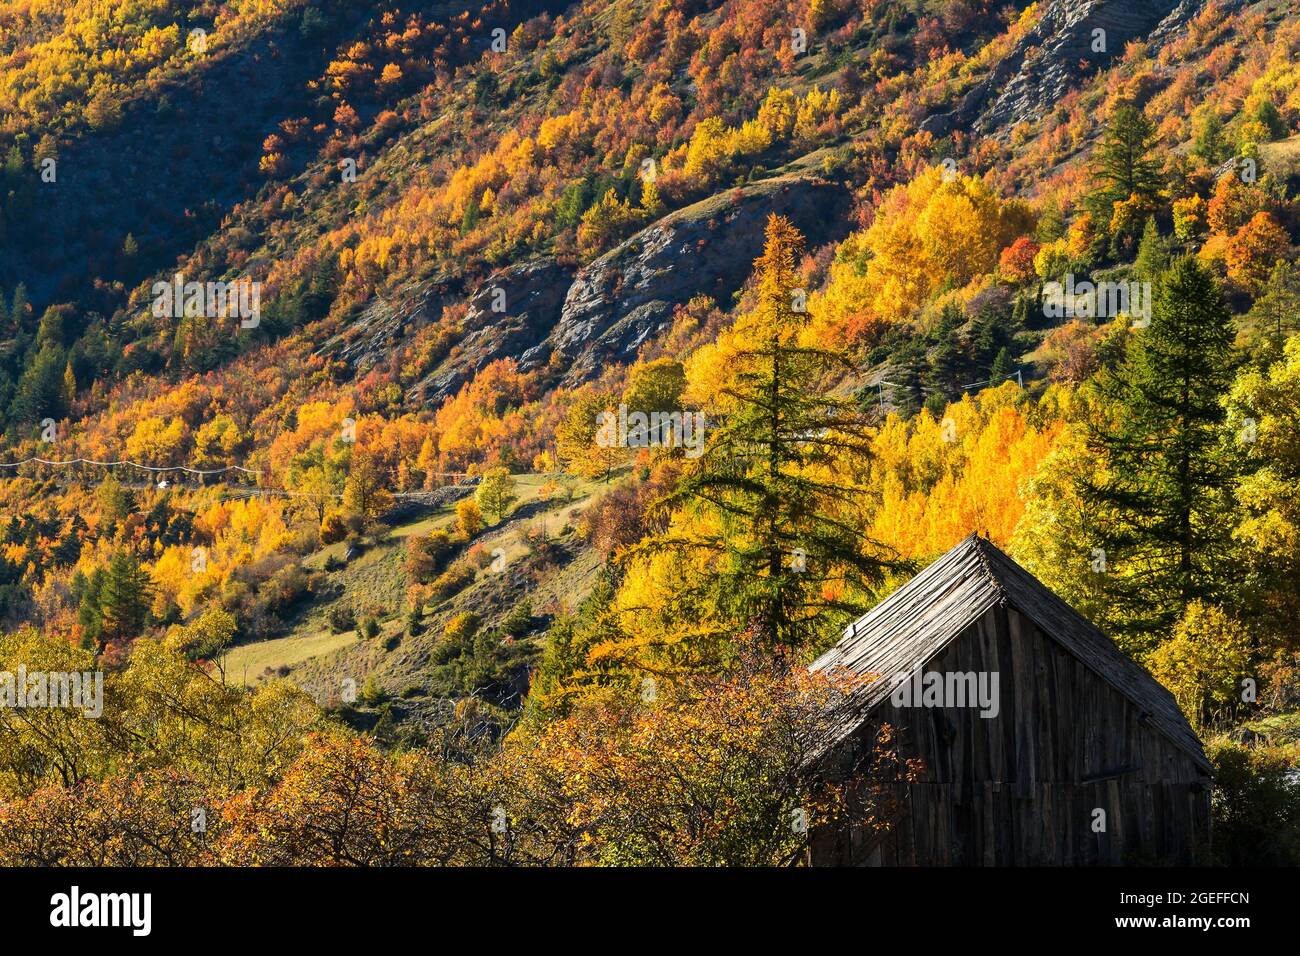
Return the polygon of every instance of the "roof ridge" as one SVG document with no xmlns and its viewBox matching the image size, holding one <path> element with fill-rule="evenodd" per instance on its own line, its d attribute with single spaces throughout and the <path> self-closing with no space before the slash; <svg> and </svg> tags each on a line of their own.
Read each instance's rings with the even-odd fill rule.
<svg viewBox="0 0 1300 956">
<path fill-rule="evenodd" d="M 1173 706 L 1179 719 L 1185 723 L 1185 718 L 1170 692 L 1153 677 L 1148 670 L 1118 647 L 1111 638 L 1091 620 L 991 542 L 980 540 L 981 560 L 987 563 L 990 558 L 1006 567 L 1005 576 L 992 572 L 993 580 L 997 582 L 1005 603 L 1029 617 L 1043 632 L 1068 648 L 1078 657 L 1079 647 L 1071 648 L 1065 634 L 1052 626 L 1051 622 L 1043 618 L 1031 601 L 1018 600 L 1011 596 L 1001 581 L 1008 575 L 1015 580 L 1010 582 L 1014 591 L 1023 598 L 1045 595 L 1051 606 L 1073 621 L 1078 628 L 1094 642 L 1097 650 L 1120 668 L 1128 670 L 1137 680 L 1146 685 L 1145 690 L 1166 697 Z M 1123 681 L 1116 680 L 1114 673 L 1103 667 L 1093 667 L 1095 672 L 1121 694 L 1153 716 L 1158 709 L 1155 701 L 1143 699 L 1140 691 Z M 1191 749 L 1174 725 L 1161 728 L 1165 736 L 1184 749 L 1189 750 L 1198 761 L 1208 767 L 1199 735 L 1187 725 L 1186 729 L 1195 741 L 1196 747 Z"/>
<path fill-rule="evenodd" d="M 970 534 L 849 625 L 840 640 L 816 659 L 810 668 L 847 667 L 855 671 L 888 674 L 905 671 L 943 649 L 971 623 L 991 607 L 1015 608 L 1033 623 L 1035 627 L 1135 705 L 1152 716 L 1161 733 L 1190 754 L 1203 769 L 1209 769 L 1202 744 L 1169 691 L 1127 655 L 1089 619 L 994 544 L 977 533 Z M 864 712 L 876 706 L 888 693 L 888 683 L 881 681 L 855 695 L 854 710 Z"/>
<path fill-rule="evenodd" d="M 989 561 L 990 556 L 987 549 L 992 548 L 996 549 L 992 542 L 981 537 L 977 531 L 969 535 L 966 541 L 970 542 L 970 547 L 974 552 L 985 575 L 998 594 L 998 605 L 1006 606 L 1008 602 L 1008 593 L 1001 576 L 994 570 Z"/>
</svg>

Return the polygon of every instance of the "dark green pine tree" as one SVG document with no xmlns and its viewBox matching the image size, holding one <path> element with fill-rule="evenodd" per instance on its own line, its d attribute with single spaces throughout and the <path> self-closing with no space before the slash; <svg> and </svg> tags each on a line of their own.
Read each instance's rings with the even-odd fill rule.
<svg viewBox="0 0 1300 956">
<path fill-rule="evenodd" d="M 101 654 L 108 642 L 129 640 L 141 634 L 149 619 L 153 588 L 148 574 L 130 551 L 120 550 L 113 555 L 105 571 L 96 596 L 100 623 L 96 653 Z"/>
<path fill-rule="evenodd" d="M 1160 236 L 1153 217 L 1149 217 L 1145 224 L 1134 264 L 1134 274 L 1137 281 L 1154 283 L 1159 275 L 1168 267 L 1170 251 L 1168 241 Z"/>
<path fill-rule="evenodd" d="M 927 387 L 932 390 L 932 395 L 940 395 L 946 402 L 960 397 L 961 386 L 966 383 L 967 358 L 954 334 L 940 341 L 929 355 L 929 370 L 926 380 Z"/>
<path fill-rule="evenodd" d="M 16 392 L 10 408 L 10 417 L 13 422 L 30 425 L 48 417 L 57 420 L 63 418 L 68 411 L 64 378 L 66 359 L 63 349 L 50 343 L 36 351 L 19 380 Z"/>
<path fill-rule="evenodd" d="M 481 216 L 479 205 L 471 196 L 466 202 L 462 217 L 461 228 L 461 234 L 464 235 L 472 231 L 477 225 L 480 220 Z"/>
<path fill-rule="evenodd" d="M 1084 494 L 1108 515 L 1091 547 L 1104 550 L 1109 623 L 1134 651 L 1149 648 L 1172 626 L 1192 599 L 1220 599 L 1231 574 L 1226 508 L 1232 469 L 1219 452 L 1224 412 L 1222 401 L 1233 377 L 1233 327 L 1216 280 L 1195 258 L 1179 258 L 1158 280 L 1149 328 L 1135 331 L 1123 363 L 1098 375 L 1089 424 L 1089 444 L 1097 454 L 1100 478 L 1085 482 Z"/>
<path fill-rule="evenodd" d="M 830 386 L 853 368 L 846 356 L 800 342 L 809 315 L 792 308 L 793 293 L 801 284 L 798 268 L 804 240 L 787 218 L 770 217 L 764 253 L 755 263 L 759 302 L 754 313 L 742 319 L 744 335 L 718 399 L 724 415 L 710 430 L 704 451 L 664 503 L 717 517 L 718 531 L 698 530 L 685 539 L 666 540 L 650 545 L 708 555 L 714 572 L 709 576 L 707 602 L 718 610 L 726 632 L 709 636 L 724 644 L 747 628 L 770 650 L 805 648 L 833 633 L 835 624 L 863 609 L 867 595 L 896 564 L 887 550 L 865 538 L 847 519 L 861 490 L 844 465 L 846 456 L 858 461 L 870 451 L 865 417 L 852 401 L 837 397 Z M 827 592 L 827 583 L 843 580 L 850 586 L 842 598 Z M 695 651 L 697 661 L 707 659 L 710 650 Z M 713 522 L 701 521 L 699 528 L 712 528 Z"/>
<path fill-rule="evenodd" d="M 79 570 L 73 580 L 73 594 L 80 593 L 78 616 L 82 634 L 82 646 L 88 649 L 98 646 L 102 647 L 100 641 L 103 630 L 103 622 L 100 607 L 100 596 L 103 588 L 104 572 L 103 568 L 97 568 L 86 578 Z"/>
<path fill-rule="evenodd" d="M 930 336 L 935 345 L 928 355 L 928 368 L 923 381 L 930 393 L 928 397 L 938 403 L 937 395 L 946 401 L 960 397 L 961 385 L 969 381 L 968 372 L 968 358 L 964 350 L 961 330 L 965 322 L 965 316 L 960 307 L 950 303 L 943 308 Z"/>
<path fill-rule="evenodd" d="M 924 380 L 928 373 L 928 366 L 925 349 L 919 340 L 912 339 L 896 353 L 889 373 L 890 391 L 890 398 L 895 407 L 902 413 L 911 413 L 920 409 L 925 401 Z"/>
<path fill-rule="evenodd" d="M 21 186 L 25 171 L 25 165 L 21 151 L 17 144 L 13 144 L 6 155 L 3 167 L 4 179 L 10 189 L 17 189 Z"/>
<path fill-rule="evenodd" d="M 30 308 L 26 285 L 20 282 L 14 290 L 9 311 L 10 322 L 21 332 Z"/>
<path fill-rule="evenodd" d="M 1157 162 L 1147 157 L 1155 142 L 1155 127 L 1136 106 L 1126 104 L 1117 108 L 1106 128 L 1092 158 L 1092 173 L 1098 189 L 1088 198 L 1088 207 L 1103 225 L 1110 221 L 1113 202 L 1127 200 L 1132 194 L 1155 200 L 1163 183 Z"/>
<path fill-rule="evenodd" d="M 302 309 L 306 322 L 326 317 L 336 294 L 337 282 L 336 257 L 327 255 L 324 260 L 313 272 L 310 283 L 303 297 Z"/>
<path fill-rule="evenodd" d="M 1255 360 L 1262 369 L 1281 359 L 1286 340 L 1300 328 L 1300 267 L 1281 259 L 1275 266 L 1263 291 L 1255 300 L 1247 315 L 1247 325 L 1251 333 L 1251 347 Z"/>
<path fill-rule="evenodd" d="M 1015 374 L 1016 364 L 1008 348 L 1004 346 L 1000 349 L 995 357 L 990 370 L 990 381 L 993 386 L 998 385 Z"/>
<path fill-rule="evenodd" d="M 1041 321 L 1042 311 L 1035 299 L 1026 293 L 1022 293 L 1016 297 L 1012 315 L 1012 329 L 1017 332 L 1031 327 L 1031 320 L 1035 312 Z"/>
</svg>

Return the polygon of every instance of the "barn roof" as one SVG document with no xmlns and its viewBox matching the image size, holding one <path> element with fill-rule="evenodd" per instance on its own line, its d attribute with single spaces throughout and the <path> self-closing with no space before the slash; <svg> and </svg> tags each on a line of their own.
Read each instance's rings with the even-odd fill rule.
<svg viewBox="0 0 1300 956">
<path fill-rule="evenodd" d="M 1170 693 L 1083 616 L 987 540 L 971 534 L 846 629 L 841 640 L 812 664 L 813 671 L 845 668 L 857 674 L 877 674 L 881 677 L 853 691 L 831 742 L 842 740 L 860 725 L 870 711 L 889 697 L 898 682 L 894 675 L 912 673 L 934 657 L 973 622 L 995 605 L 1009 605 L 1032 620 L 1041 630 L 1137 706 L 1158 730 L 1191 756 L 1207 772 L 1211 769 L 1199 741 Z"/>
</svg>

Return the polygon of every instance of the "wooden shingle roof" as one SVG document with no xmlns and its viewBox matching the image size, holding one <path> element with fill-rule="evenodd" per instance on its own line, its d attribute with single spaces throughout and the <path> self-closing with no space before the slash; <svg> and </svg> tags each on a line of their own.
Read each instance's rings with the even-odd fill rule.
<svg viewBox="0 0 1300 956">
<path fill-rule="evenodd" d="M 831 744 L 843 739 L 860 726 L 871 710 L 887 699 L 899 682 L 896 675 L 912 673 L 932 659 L 964 630 L 995 605 L 1011 606 L 1034 622 L 1037 627 L 1137 706 L 1151 724 L 1194 759 L 1207 772 L 1211 771 L 1200 741 L 1169 692 L 1090 622 L 990 542 L 974 535 L 963 540 L 850 626 L 840 641 L 812 664 L 813 671 L 843 668 L 857 674 L 876 674 L 880 677 L 854 690 L 844 708 Z"/>
</svg>

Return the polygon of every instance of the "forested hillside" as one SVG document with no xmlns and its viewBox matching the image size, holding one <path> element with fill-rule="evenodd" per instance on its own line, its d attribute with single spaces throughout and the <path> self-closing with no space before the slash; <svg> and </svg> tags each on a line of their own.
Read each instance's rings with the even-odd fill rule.
<svg viewBox="0 0 1300 956">
<path fill-rule="evenodd" d="M 1171 690 L 1216 765 L 1214 863 L 1300 862 L 1300 587 L 1300 18 L 1287 0 L 493 0 L 486 4 L 272 0 L 0 0 L 0 669 L 104 673 L 103 714 L 0 706 L 0 861 L 12 864 L 784 864 L 802 860 L 809 830 L 854 811 L 841 789 L 805 775 L 815 733 L 847 688 L 806 668 L 850 622 L 972 531 L 993 540 Z M 882 733 L 870 768 L 895 780 L 917 772 Z"/>
</svg>

